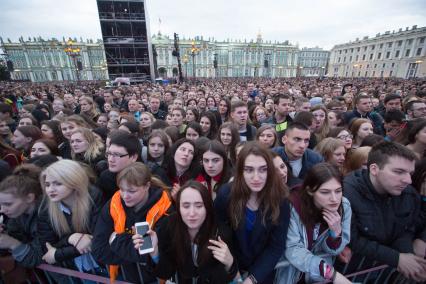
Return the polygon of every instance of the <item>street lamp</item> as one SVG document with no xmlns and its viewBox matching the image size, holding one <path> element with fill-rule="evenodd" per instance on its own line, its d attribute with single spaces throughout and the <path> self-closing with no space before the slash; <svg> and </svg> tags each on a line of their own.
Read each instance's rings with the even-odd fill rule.
<svg viewBox="0 0 426 284">
<path fill-rule="evenodd" d="M 195 67 L 196 69 L 195 59 L 195 55 L 197 55 L 200 50 L 199 48 L 195 46 L 195 43 L 196 42 L 192 41 L 191 48 L 191 52 L 193 67 L 193 77 L 195 78 L 196 76 L 196 72 Z"/>
<path fill-rule="evenodd" d="M 189 61 L 188 55 L 186 54 L 184 54 L 182 58 L 182 60 L 185 65 L 185 74 L 187 78 L 188 76 L 188 67 L 187 65 Z"/>
<path fill-rule="evenodd" d="M 64 50 L 69 57 L 71 58 L 75 68 L 76 72 L 77 81 L 80 81 L 79 69 L 77 59 L 78 56 L 80 56 L 81 49 L 79 47 L 73 46 L 75 44 L 71 39 L 67 41 L 66 46 Z"/>
</svg>

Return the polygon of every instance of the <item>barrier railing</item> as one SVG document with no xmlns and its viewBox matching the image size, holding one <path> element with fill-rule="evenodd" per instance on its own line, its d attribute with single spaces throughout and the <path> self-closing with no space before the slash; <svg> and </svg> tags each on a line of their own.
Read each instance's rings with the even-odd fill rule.
<svg viewBox="0 0 426 284">
<path fill-rule="evenodd" d="M 416 283 L 413 281 L 405 278 L 400 274 L 394 274 L 395 270 L 387 265 L 379 265 L 377 266 L 347 274 L 342 273 L 353 283 L 385 284 L 390 283 L 407 284 Z M 67 279 L 68 279 L 68 283 L 98 283 L 107 284 L 111 283 L 109 278 L 89 273 L 85 273 L 70 269 L 47 264 L 40 264 L 37 268 L 44 272 L 44 278 L 36 273 L 34 273 L 37 282 L 40 283 L 52 284 L 56 282 L 52 280 L 52 274 L 58 274 Z M 283 261 L 277 264 L 276 268 L 281 268 L 289 265 L 288 261 Z M 130 284 L 132 283 L 121 280 L 116 280 L 113 284 Z M 315 284 L 320 284 L 331 283 L 331 281 L 316 282 Z M 139 277 L 142 277 L 142 276 L 139 270 Z M 389 281 L 393 275 L 391 283 Z M 139 283 L 143 283 L 142 278 Z"/>
</svg>

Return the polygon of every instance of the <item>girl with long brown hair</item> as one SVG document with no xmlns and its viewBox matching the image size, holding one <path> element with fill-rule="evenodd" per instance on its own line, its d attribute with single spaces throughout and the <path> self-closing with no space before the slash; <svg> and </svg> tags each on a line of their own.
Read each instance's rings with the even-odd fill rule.
<svg viewBox="0 0 426 284">
<path fill-rule="evenodd" d="M 284 251 L 290 213 L 289 203 L 287 201 L 288 190 L 275 169 L 272 157 L 268 149 L 254 142 L 249 142 L 241 150 L 237 162 L 234 181 L 219 189 L 215 202 L 215 209 L 221 221 L 230 223 L 236 243 L 236 256 L 241 275 L 245 278 L 243 283 L 247 284 L 254 283 L 272 283 L 275 275 L 274 268 Z"/>
<path fill-rule="evenodd" d="M 155 251 L 150 254 L 155 263 L 155 275 L 162 279 L 169 279 L 177 274 L 176 282 L 185 284 L 200 283 L 230 283 L 237 273 L 237 264 L 231 252 L 232 242 L 231 230 L 226 226 L 216 222 L 212 198 L 207 189 L 197 181 L 189 181 L 181 187 L 176 197 L 176 214 L 171 215 L 164 229 L 158 232 L 158 237 L 155 231 L 148 232 L 152 237 Z M 133 240 L 137 250 L 143 242 L 142 236 L 134 234 Z"/>
<path fill-rule="evenodd" d="M 350 202 L 342 195 L 342 175 L 336 167 L 327 163 L 321 163 L 314 166 L 308 173 L 300 190 L 293 191 L 290 198 L 292 203 L 290 224 L 287 236 L 286 250 L 282 257 L 282 261 L 288 261 L 290 265 L 278 268 L 276 283 L 297 283 L 301 278 L 305 283 L 320 282 L 330 280 L 335 283 L 352 283 L 333 268 L 333 257 L 338 255 L 350 241 L 351 211 Z"/>
</svg>

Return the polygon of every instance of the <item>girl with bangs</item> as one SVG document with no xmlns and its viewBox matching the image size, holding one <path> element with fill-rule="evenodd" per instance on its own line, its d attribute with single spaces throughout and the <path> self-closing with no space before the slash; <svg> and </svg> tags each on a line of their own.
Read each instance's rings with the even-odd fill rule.
<svg viewBox="0 0 426 284">
<path fill-rule="evenodd" d="M 42 259 L 49 264 L 57 264 L 84 272 L 101 270 L 93 258 L 91 254 L 92 235 L 99 211 L 100 212 L 102 196 L 99 190 L 89 185 L 89 179 L 84 169 L 77 162 L 70 160 L 62 160 L 52 164 L 43 171 L 40 177 L 40 182 L 44 192 L 43 200 L 39 210 L 39 218 L 37 228 L 43 253 Z M 60 283 L 67 283 L 67 278 L 59 279 Z"/>
<path fill-rule="evenodd" d="M 132 238 L 134 234 L 134 225 L 138 222 L 148 222 L 152 230 L 159 230 L 168 217 L 173 211 L 172 203 L 168 190 L 164 184 L 157 178 L 153 176 L 147 166 L 139 162 L 135 162 L 121 170 L 117 176 L 117 182 L 119 189 L 104 206 L 97 222 L 93 242 L 93 253 L 98 260 L 104 264 L 109 265 L 110 278 L 112 282 L 118 277 L 132 283 L 140 283 L 142 279 L 144 283 L 154 283 L 155 277 L 150 269 L 144 264 L 151 265 L 151 261 L 148 254 L 140 255 L 138 251 L 134 249 Z"/>
<path fill-rule="evenodd" d="M 34 165 L 26 164 L 16 168 L 13 173 L 0 183 L 0 212 L 8 217 L 5 226 L 0 226 L 0 249 L 6 249 L 11 253 L 14 260 L 20 265 L 24 267 L 32 268 L 40 264 L 42 255 L 40 242 L 37 233 L 37 215 L 42 193 L 39 181 L 38 181 L 41 169 Z"/>
<path fill-rule="evenodd" d="M 224 146 L 220 142 L 213 140 L 202 146 L 201 153 L 201 160 L 203 167 L 202 172 L 197 176 L 196 180 L 202 183 L 208 190 L 211 195 L 213 200 L 216 198 L 216 195 L 219 188 L 230 180 L 231 176 L 230 166 Z"/>
<path fill-rule="evenodd" d="M 237 155 L 236 154 L 236 147 L 237 145 L 240 141 L 240 136 L 239 134 L 237 125 L 231 122 L 225 122 L 220 126 L 217 137 L 217 140 L 224 145 L 225 149 L 226 150 L 228 159 L 230 159 L 232 167 L 236 164 Z"/>
<path fill-rule="evenodd" d="M 231 230 L 225 225 L 217 223 L 211 196 L 203 185 L 195 181 L 189 181 L 182 186 L 176 197 L 176 213 L 171 215 L 161 231 L 149 231 L 154 245 L 154 251 L 150 254 L 154 264 L 154 271 L 157 277 L 164 279 L 172 279 L 177 283 L 190 284 L 197 283 L 210 283 L 214 284 L 231 283 L 237 273 L 237 263 L 232 254 L 232 237 Z M 142 236 L 134 234 L 133 239 L 135 249 L 139 249 L 143 242 Z"/>
<path fill-rule="evenodd" d="M 272 157 L 268 149 L 254 142 L 249 142 L 241 150 L 237 164 L 234 181 L 220 188 L 215 201 L 215 208 L 220 221 L 229 223 L 232 229 L 236 247 L 235 255 L 242 275 L 244 284 L 267 283 L 273 283 L 275 275 L 274 268 L 285 249 L 287 231 L 290 217 L 290 208 L 287 200 L 288 190 L 275 169 Z"/>
</svg>

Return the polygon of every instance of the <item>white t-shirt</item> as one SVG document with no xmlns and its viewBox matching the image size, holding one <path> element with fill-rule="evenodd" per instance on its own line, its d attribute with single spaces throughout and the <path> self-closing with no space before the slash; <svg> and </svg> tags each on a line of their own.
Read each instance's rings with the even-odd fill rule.
<svg viewBox="0 0 426 284">
<path fill-rule="evenodd" d="M 300 172 L 302 168 L 302 158 L 296 160 L 290 161 L 289 162 L 291 166 L 293 174 L 295 177 L 299 177 Z"/>
</svg>

